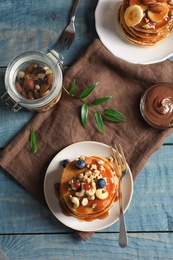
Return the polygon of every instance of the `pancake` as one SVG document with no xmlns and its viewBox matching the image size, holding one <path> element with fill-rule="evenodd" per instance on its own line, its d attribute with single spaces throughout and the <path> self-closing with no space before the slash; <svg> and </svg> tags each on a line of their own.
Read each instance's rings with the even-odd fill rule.
<svg viewBox="0 0 173 260">
<path fill-rule="evenodd" d="M 114 169 L 112 165 L 109 161 L 104 158 L 99 157 L 95 156 L 88 157 L 84 156 L 83 159 L 86 164 L 83 169 L 76 169 L 76 160 L 71 161 L 67 165 L 63 171 L 60 184 L 59 191 L 59 197 L 60 207 L 62 208 L 62 212 L 66 215 L 75 217 L 79 220 L 86 221 L 91 221 L 95 219 L 101 219 L 107 217 L 109 213 L 108 212 L 112 206 L 115 201 L 118 200 L 119 180 Z M 77 160 L 82 160 L 79 157 Z"/>
<path fill-rule="evenodd" d="M 171 33 L 173 26 L 173 1 L 161 0 L 124 0 L 122 4 L 119 9 L 118 20 L 122 31 L 126 38 L 131 42 L 138 45 L 143 46 L 153 46 L 159 43 L 167 37 Z"/>
</svg>

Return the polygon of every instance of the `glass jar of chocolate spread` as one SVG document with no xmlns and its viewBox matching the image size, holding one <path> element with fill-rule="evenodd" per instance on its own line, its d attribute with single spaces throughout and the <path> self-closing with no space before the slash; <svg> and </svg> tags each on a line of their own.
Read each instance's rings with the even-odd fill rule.
<svg viewBox="0 0 173 260">
<path fill-rule="evenodd" d="M 159 83 L 154 85 L 144 92 L 144 93 L 141 98 L 140 105 L 141 114 L 146 121 L 147 123 L 156 128 L 161 129 L 166 129 L 172 127 L 173 127 L 173 84 L 167 83 Z"/>
<path fill-rule="evenodd" d="M 61 96 L 62 90 L 62 84 L 63 78 L 62 74 L 63 62 L 63 57 L 59 53 L 54 50 L 51 50 L 46 53 L 32 51 L 23 53 L 16 57 L 8 64 L 5 75 L 5 86 L 7 91 L 1 98 L 4 103 L 11 108 L 12 112 L 17 112 L 23 107 L 29 110 L 39 112 L 44 112 L 48 110 L 54 106 L 59 100 Z"/>
</svg>

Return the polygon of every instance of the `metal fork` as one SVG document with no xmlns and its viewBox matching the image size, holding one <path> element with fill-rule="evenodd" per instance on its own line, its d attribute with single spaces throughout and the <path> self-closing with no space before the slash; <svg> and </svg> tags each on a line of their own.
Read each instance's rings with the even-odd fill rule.
<svg viewBox="0 0 173 260">
<path fill-rule="evenodd" d="M 65 29 L 61 37 L 60 42 L 60 46 L 61 48 L 64 44 L 64 49 L 66 45 L 68 50 L 69 49 L 74 40 L 75 36 L 75 24 L 74 26 L 75 17 L 78 6 L 80 0 L 76 0 L 75 3 L 72 13 L 71 19 L 69 24 L 68 25 Z"/>
<path fill-rule="evenodd" d="M 125 175 L 127 170 L 126 169 L 126 160 L 121 146 L 120 143 L 117 147 L 115 144 L 115 150 L 111 147 L 112 152 L 114 160 L 116 172 L 118 177 L 119 177 L 119 200 L 120 216 L 120 220 L 119 239 L 119 246 L 123 248 L 127 246 L 128 241 L 126 227 L 125 223 L 123 206 L 122 197 L 122 179 Z"/>
</svg>

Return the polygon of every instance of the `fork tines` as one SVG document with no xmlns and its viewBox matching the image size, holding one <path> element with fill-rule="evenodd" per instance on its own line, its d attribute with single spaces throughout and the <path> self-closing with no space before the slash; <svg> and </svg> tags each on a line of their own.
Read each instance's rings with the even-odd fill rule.
<svg viewBox="0 0 173 260">
<path fill-rule="evenodd" d="M 60 47 L 61 47 L 65 48 L 67 45 L 67 49 L 69 49 L 73 42 L 74 38 L 74 34 L 66 31 L 64 31 L 61 37 L 60 42 Z"/>
<path fill-rule="evenodd" d="M 120 168 L 121 166 L 121 171 L 125 169 L 126 167 L 126 161 L 124 153 L 120 144 L 116 145 L 115 146 L 115 150 L 110 146 L 114 160 L 115 166 L 117 168 L 118 172 L 120 172 Z"/>
<path fill-rule="evenodd" d="M 124 153 L 120 144 L 117 145 L 119 146 L 115 145 L 116 154 L 118 159 L 118 160 L 120 163 L 118 164 L 126 164 L 126 161 Z M 121 154 L 121 158 L 120 156 Z"/>
</svg>

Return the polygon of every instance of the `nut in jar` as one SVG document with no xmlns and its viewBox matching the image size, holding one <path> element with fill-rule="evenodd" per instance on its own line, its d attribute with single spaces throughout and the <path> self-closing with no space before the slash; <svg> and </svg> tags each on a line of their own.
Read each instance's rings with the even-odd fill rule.
<svg viewBox="0 0 173 260">
<path fill-rule="evenodd" d="M 54 106 L 59 100 L 61 96 L 62 90 L 62 78 L 63 58 L 60 54 L 53 50 L 50 50 L 47 54 L 39 52 L 30 52 L 24 53 L 18 56 L 11 61 L 8 66 L 6 71 L 5 78 L 5 84 L 7 91 L 2 97 L 2 100 L 13 110 L 11 111 L 17 112 L 20 108 L 24 107 L 30 110 L 40 112 L 44 112 L 48 110 Z"/>
</svg>

